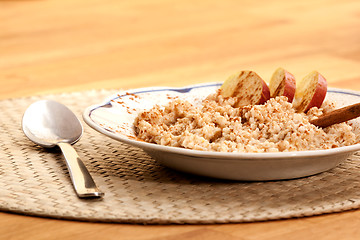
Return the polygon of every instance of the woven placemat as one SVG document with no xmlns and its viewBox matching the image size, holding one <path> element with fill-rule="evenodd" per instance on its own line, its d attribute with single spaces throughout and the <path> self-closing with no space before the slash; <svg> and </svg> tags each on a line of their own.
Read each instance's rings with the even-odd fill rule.
<svg viewBox="0 0 360 240">
<path fill-rule="evenodd" d="M 116 92 L 115 90 L 90 91 L 4 100 L 0 102 L 0 210 L 30 215 L 87 221 L 153 224 L 188 223 L 222 223 L 260 221 L 295 217 L 310 216 L 359 208 L 360 204 L 360 155 L 356 154 L 346 161 L 330 171 L 309 177 L 287 181 L 249 182 L 227 181 L 195 176 L 175 171 L 160 165 L 141 150 L 118 142 L 100 134 L 84 124 L 84 135 L 75 147 L 97 183 L 106 194 L 103 200 L 79 200 L 74 191 L 61 153 L 57 150 L 48 150 L 35 145 L 26 138 L 21 130 L 21 120 L 23 112 L 31 103 L 41 99 L 53 99 L 65 104 L 81 118 L 82 111 L 89 105 L 101 102 L 104 98 Z"/>
</svg>

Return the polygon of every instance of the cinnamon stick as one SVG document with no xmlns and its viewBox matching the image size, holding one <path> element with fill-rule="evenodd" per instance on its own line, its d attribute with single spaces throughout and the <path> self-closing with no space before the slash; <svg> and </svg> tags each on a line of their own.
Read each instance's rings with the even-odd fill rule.
<svg viewBox="0 0 360 240">
<path fill-rule="evenodd" d="M 309 122 L 319 127 L 325 128 L 334 124 L 340 123 L 356 118 L 360 116 L 360 103 L 359 103 L 341 108 L 322 115 L 315 119 L 312 120 Z"/>
</svg>

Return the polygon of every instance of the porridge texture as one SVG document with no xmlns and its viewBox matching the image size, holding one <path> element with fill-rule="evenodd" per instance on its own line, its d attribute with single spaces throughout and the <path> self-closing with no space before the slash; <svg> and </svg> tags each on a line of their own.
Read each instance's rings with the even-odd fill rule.
<svg viewBox="0 0 360 240">
<path fill-rule="evenodd" d="M 349 125 L 345 123 L 337 124 L 323 129 L 309 123 L 310 120 L 334 109 L 336 104 L 328 101 L 324 102 L 321 108 L 312 108 L 306 113 L 296 113 L 291 103 L 287 102 L 287 97 L 278 97 L 272 98 L 262 105 L 255 105 L 239 108 L 235 107 L 237 98 L 224 98 L 218 91 L 210 95 L 197 106 L 185 100 L 176 99 L 163 106 L 156 105 L 152 109 L 140 113 L 134 124 L 137 137 L 147 142 L 170 146 L 199 150 L 223 152 L 280 152 L 297 151 L 333 148 L 355 144 L 359 141 Z"/>
</svg>

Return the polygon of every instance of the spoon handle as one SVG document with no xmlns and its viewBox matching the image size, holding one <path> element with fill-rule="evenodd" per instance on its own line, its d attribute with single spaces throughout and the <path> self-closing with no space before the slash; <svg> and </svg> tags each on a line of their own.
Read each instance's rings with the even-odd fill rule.
<svg viewBox="0 0 360 240">
<path fill-rule="evenodd" d="M 87 198 L 101 197 L 105 194 L 99 190 L 94 181 L 83 162 L 81 160 L 77 153 L 71 144 L 62 142 L 57 144 L 60 148 L 65 158 L 68 170 L 75 190 L 79 198 Z"/>
</svg>

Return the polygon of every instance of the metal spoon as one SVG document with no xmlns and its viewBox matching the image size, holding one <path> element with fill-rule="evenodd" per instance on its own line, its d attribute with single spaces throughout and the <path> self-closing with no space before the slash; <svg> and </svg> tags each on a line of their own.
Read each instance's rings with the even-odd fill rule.
<svg viewBox="0 0 360 240">
<path fill-rule="evenodd" d="M 30 105 L 24 114 L 22 121 L 22 128 L 26 136 L 35 143 L 46 148 L 51 148 L 56 146 L 60 147 L 65 159 L 73 185 L 77 195 L 81 198 L 96 197 L 102 197 L 104 194 L 97 187 L 92 177 L 74 149 L 71 145 L 79 140 L 83 132 L 82 126 L 80 122 L 73 112 L 65 106 L 55 101 L 49 100 L 41 100 Z"/>
</svg>

